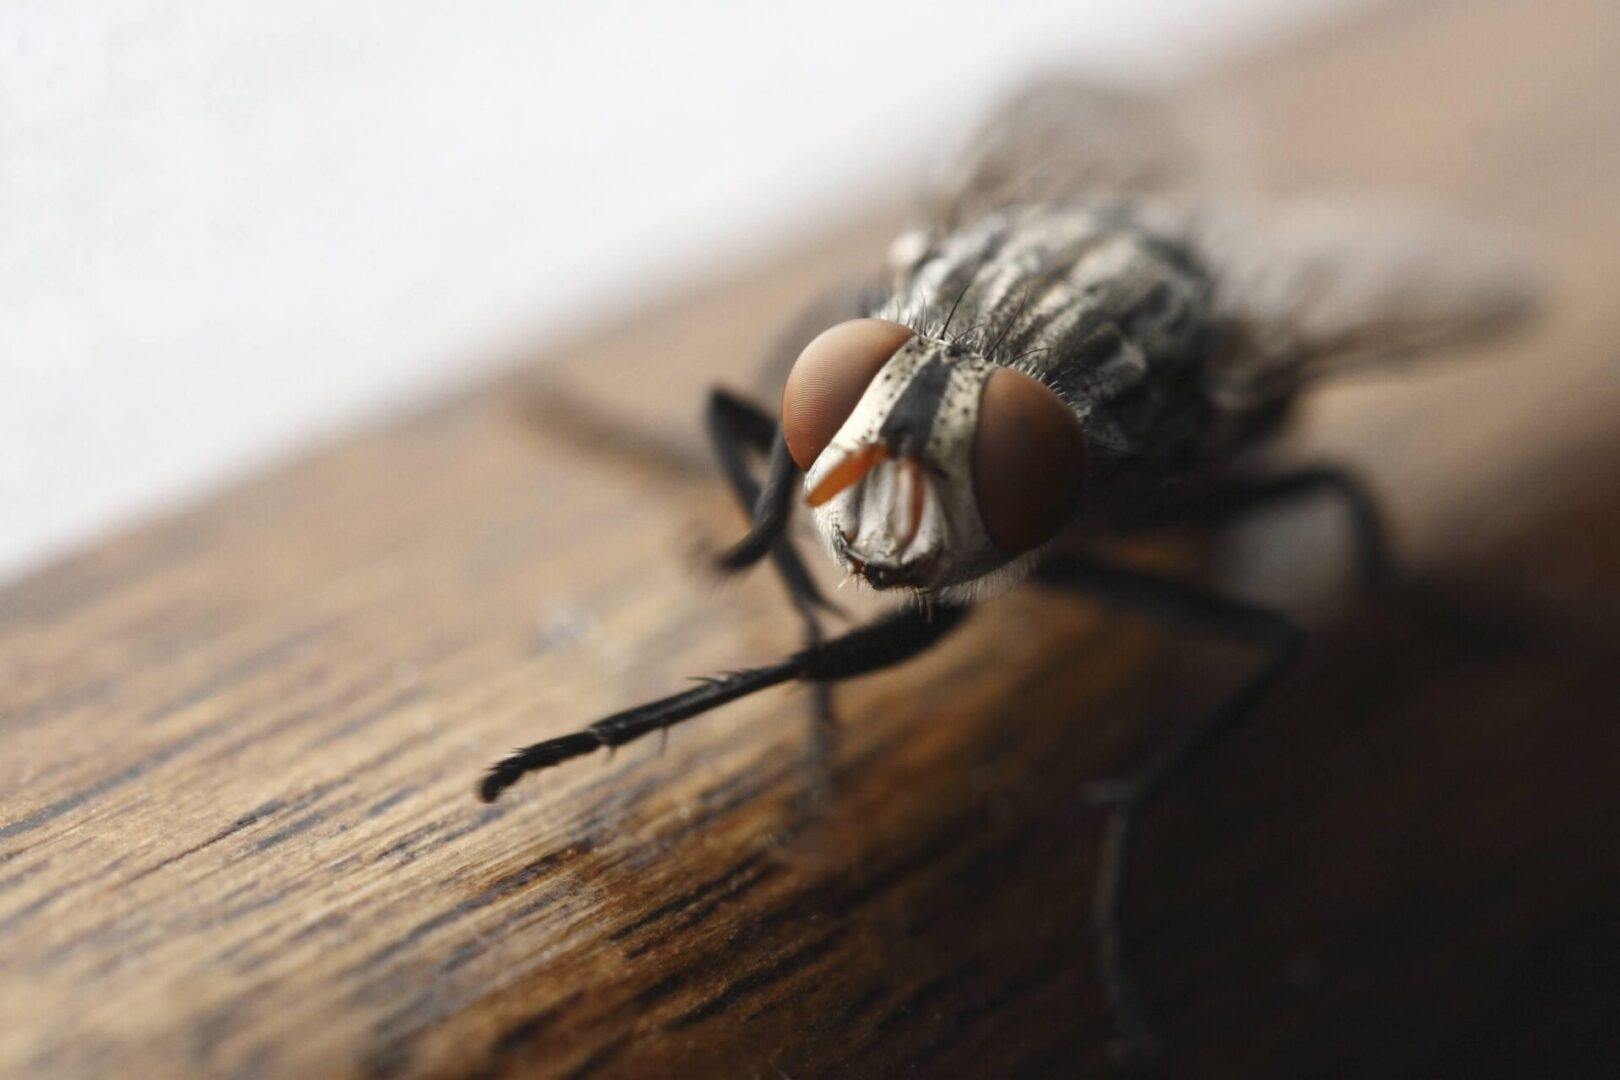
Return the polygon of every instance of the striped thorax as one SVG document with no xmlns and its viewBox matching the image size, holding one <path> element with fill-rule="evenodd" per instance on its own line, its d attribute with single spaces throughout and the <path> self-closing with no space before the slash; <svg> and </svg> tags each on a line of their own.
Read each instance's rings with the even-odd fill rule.
<svg viewBox="0 0 1620 1080">
<path fill-rule="evenodd" d="M 1122 206 L 1101 204 L 1011 208 L 949 233 L 921 231 L 902 236 L 891 251 L 891 287 L 867 319 L 836 325 L 805 348 L 790 378 L 783 402 L 783 425 L 793 456 L 806 473 L 806 491 L 819 533 L 841 567 L 877 588 L 983 591 L 1014 582 L 1035 553 L 1078 513 L 1087 483 L 1104 487 L 1118 473 L 1171 458 L 1197 441 L 1211 410 L 1196 375 L 1208 334 L 1208 280 L 1190 257 Z"/>
</svg>

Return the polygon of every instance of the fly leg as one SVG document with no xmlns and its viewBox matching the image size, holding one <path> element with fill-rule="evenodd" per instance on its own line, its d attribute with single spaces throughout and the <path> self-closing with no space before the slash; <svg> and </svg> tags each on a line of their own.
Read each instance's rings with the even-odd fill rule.
<svg viewBox="0 0 1620 1080">
<path fill-rule="evenodd" d="M 1181 497 L 1148 512 L 1145 518 L 1123 523 L 1126 529 L 1152 528 L 1186 522 L 1218 522 L 1317 496 L 1331 496 L 1339 500 L 1348 512 L 1353 533 L 1358 573 L 1364 586 L 1380 592 L 1389 605 L 1413 619 L 1486 648 L 1510 648 L 1522 645 L 1526 630 L 1518 621 L 1497 611 L 1475 609 L 1427 580 L 1400 572 L 1389 558 L 1386 535 L 1375 499 L 1353 472 L 1332 465 L 1315 465 L 1268 476 L 1229 478 L 1213 487 Z"/>
<path fill-rule="evenodd" d="M 1045 563 L 1037 572 L 1041 582 L 1094 597 L 1108 605 L 1244 643 L 1264 653 L 1264 663 L 1227 699 L 1210 712 L 1177 732 L 1126 775 L 1091 785 L 1089 800 L 1109 811 L 1095 891 L 1094 921 L 1098 944 L 1099 977 L 1121 1033 L 1123 1054 L 1130 1060 L 1152 1059 L 1157 1047 L 1138 1000 L 1126 957 L 1122 929 L 1122 906 L 1133 837 L 1138 822 L 1170 782 L 1246 718 L 1303 651 L 1303 633 L 1292 621 L 1272 611 L 1215 595 L 1197 586 L 1078 557 L 1065 557 Z"/>
<path fill-rule="evenodd" d="M 966 605 L 908 606 L 842 636 L 810 645 L 773 665 L 729 673 L 705 681 L 695 688 L 611 715 L 577 732 L 537 743 L 516 751 L 491 767 L 478 788 L 481 799 L 489 802 L 527 773 L 545 769 L 604 747 L 618 747 L 650 733 L 663 730 L 726 703 L 794 679 L 825 683 L 876 672 L 899 664 L 927 650 L 958 625 L 969 609 Z"/>
<path fill-rule="evenodd" d="M 1221 520 L 1318 495 L 1331 495 L 1341 500 L 1350 516 L 1355 540 L 1358 570 L 1366 586 L 1380 586 L 1388 577 L 1389 561 L 1384 527 L 1375 500 L 1362 482 L 1350 471 L 1331 465 L 1316 465 L 1267 476 L 1227 478 L 1212 488 L 1178 498 L 1152 511 L 1146 519 L 1126 523 L 1131 527 L 1155 527 L 1190 521 Z"/>
<path fill-rule="evenodd" d="M 725 390 L 711 390 L 706 416 L 711 440 L 730 485 L 751 520 L 750 533 L 720 557 L 723 569 L 742 570 L 769 554 L 776 558 L 785 584 L 797 606 L 829 607 L 784 536 L 792 507 L 792 499 L 800 473 L 776 421 L 758 407 Z M 763 485 L 755 479 L 745 457 L 749 449 L 769 453 Z"/>
<path fill-rule="evenodd" d="M 796 549 L 785 535 L 799 472 L 775 420 L 758 408 L 725 390 L 711 390 L 707 412 L 708 428 L 717 456 L 733 492 L 753 521 L 748 535 L 721 557 L 720 566 L 729 571 L 741 570 L 769 554 L 802 621 L 808 647 L 820 644 L 824 636 L 818 612 L 833 609 L 817 586 Z M 812 710 L 810 763 L 813 789 L 825 791 L 836 751 L 836 720 L 832 706 L 831 688 L 819 680 L 810 686 Z M 770 447 L 764 485 L 756 480 L 747 460 L 748 449 L 761 450 Z"/>
</svg>

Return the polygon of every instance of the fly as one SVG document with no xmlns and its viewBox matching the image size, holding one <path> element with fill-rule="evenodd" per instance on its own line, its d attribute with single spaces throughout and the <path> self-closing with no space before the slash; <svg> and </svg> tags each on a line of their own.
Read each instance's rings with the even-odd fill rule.
<svg viewBox="0 0 1620 1080">
<path fill-rule="evenodd" d="M 1376 577 L 1385 563 L 1375 503 L 1352 474 L 1326 465 L 1261 476 L 1235 469 L 1234 456 L 1272 433 L 1303 389 L 1321 376 L 1400 358 L 1506 328 L 1529 309 L 1529 291 L 1509 266 L 1420 221 L 1396 221 L 1326 204 L 1268 205 L 1210 198 L 1210 163 L 1194 149 L 1185 120 L 1167 105 L 1058 79 L 1035 86 L 995 113 L 925 200 L 918 223 L 893 242 L 881 284 L 852 292 L 824 330 L 782 365 L 779 415 L 715 389 L 707 413 L 715 453 L 753 525 L 721 563 L 732 572 L 771 558 L 805 625 L 806 647 L 772 665 L 731 673 L 514 752 L 491 768 L 478 790 L 488 802 L 524 775 L 670 726 L 771 686 L 794 680 L 810 683 L 823 753 L 832 739 L 829 683 L 898 665 L 947 636 L 975 605 L 1022 581 L 1074 592 L 1251 646 L 1262 662 L 1229 700 L 1189 725 L 1127 775 L 1091 785 L 1090 796 L 1108 815 L 1095 901 L 1099 973 L 1127 1051 L 1145 1057 L 1154 1045 L 1126 965 L 1120 912 L 1134 826 L 1169 781 L 1244 719 L 1299 656 L 1304 636 L 1287 616 L 1198 586 L 1073 553 L 1073 542 L 1190 521 L 1225 519 L 1316 493 L 1340 497 L 1352 512 L 1365 576 Z M 891 614 L 833 639 L 822 634 L 821 615 L 829 607 L 786 530 L 796 501 L 804 501 L 828 554 L 847 576 L 902 598 Z M 747 462 L 753 451 L 769 454 L 763 478 Z"/>
</svg>

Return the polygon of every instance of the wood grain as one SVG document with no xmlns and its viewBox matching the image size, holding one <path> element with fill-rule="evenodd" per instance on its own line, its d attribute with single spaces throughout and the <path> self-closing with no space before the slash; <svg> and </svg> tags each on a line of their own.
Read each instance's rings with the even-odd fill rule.
<svg viewBox="0 0 1620 1080">
<path fill-rule="evenodd" d="M 8 1075 L 861 1075 L 1042 1076 L 1105 1072 L 1108 1023 L 1100 1008 L 1085 920 L 1100 825 L 1077 792 L 1220 694 L 1244 658 L 1062 599 L 1020 592 L 995 603 L 934 655 L 840 692 L 846 731 L 835 797 L 804 805 L 804 695 L 773 691 L 657 740 L 560 770 L 486 809 L 471 788 L 492 756 L 714 671 L 769 660 L 796 642 L 779 590 L 764 574 L 721 585 L 696 554 L 735 535 L 739 520 L 712 476 L 692 468 L 701 390 L 717 379 L 745 385 L 747 362 L 801 298 L 877 257 L 884 223 L 868 221 L 772 267 L 753 268 L 421 413 L 344 440 L 192 509 L 117 537 L 0 592 L 0 1071 Z M 1322 394 L 1282 454 L 1355 461 L 1386 495 L 1402 559 L 1467 603 L 1519 628 L 1508 643 L 1355 599 L 1333 512 L 1296 512 L 1237 529 L 1214 553 L 1223 584 L 1310 616 L 1308 660 L 1250 727 L 1186 781 L 1147 825 L 1130 921 L 1147 995 L 1171 1049 L 1167 1075 L 1598 1075 L 1620 1055 L 1620 533 L 1620 317 L 1612 297 L 1620 272 L 1620 12 L 1605 2 L 1489 0 L 1373 8 L 1191 89 L 1250 109 L 1265 182 L 1282 189 L 1341 182 L 1415 189 L 1518 233 L 1548 268 L 1553 306 L 1535 331 L 1463 362 Z M 678 451 L 668 467 L 590 439 L 588 415 L 555 413 L 562 396 L 594 403 Z M 1179 541 L 1139 555 L 1180 561 Z"/>
</svg>

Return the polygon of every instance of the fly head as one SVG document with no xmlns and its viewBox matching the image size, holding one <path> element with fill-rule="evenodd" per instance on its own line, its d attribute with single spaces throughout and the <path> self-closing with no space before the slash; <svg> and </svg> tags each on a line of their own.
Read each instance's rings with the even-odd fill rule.
<svg viewBox="0 0 1620 1080">
<path fill-rule="evenodd" d="M 955 342 L 922 334 L 885 319 L 860 319 L 836 325 L 810 343 L 796 362 L 783 395 L 782 423 L 789 450 L 806 475 L 807 498 L 827 548 L 846 572 L 879 589 L 943 590 L 982 581 L 1048 541 L 1077 510 L 1086 474 L 1086 444 L 1079 419 L 1057 393 L 1033 376 L 994 363 Z"/>
</svg>

